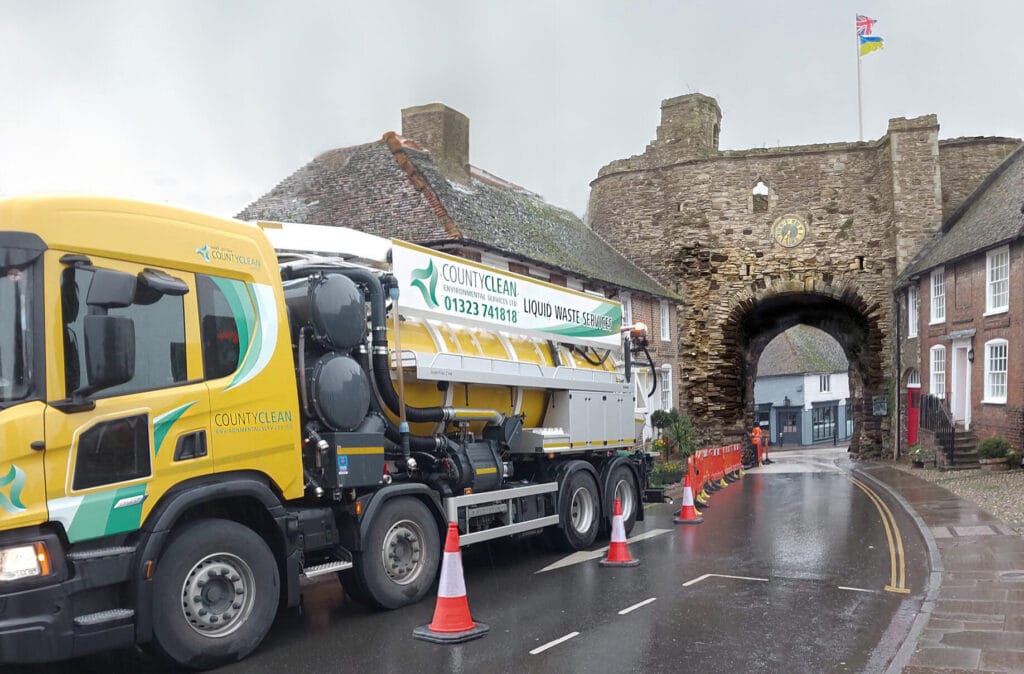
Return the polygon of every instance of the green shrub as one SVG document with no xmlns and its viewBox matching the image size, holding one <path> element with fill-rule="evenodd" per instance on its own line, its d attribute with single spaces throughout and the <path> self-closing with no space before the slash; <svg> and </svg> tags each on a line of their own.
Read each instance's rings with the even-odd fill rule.
<svg viewBox="0 0 1024 674">
<path fill-rule="evenodd" d="M 908 453 L 912 460 L 920 462 L 935 460 L 934 450 L 924 446 L 919 443 L 916 443 L 908 448 Z"/>
<path fill-rule="evenodd" d="M 662 430 L 678 419 L 679 414 L 674 408 L 670 410 L 656 410 L 651 415 L 651 422 L 654 427 Z"/>
<path fill-rule="evenodd" d="M 1016 468 L 1021 466 L 1021 455 L 1017 451 L 1011 450 L 1006 453 L 1007 461 L 1011 469 Z"/>
<path fill-rule="evenodd" d="M 655 463 L 650 477 L 652 486 L 661 486 L 676 483 L 681 481 L 683 477 L 684 468 L 682 463 L 676 462 L 660 462 Z"/>
<path fill-rule="evenodd" d="M 669 441 L 675 444 L 680 450 L 681 457 L 685 458 L 693 454 L 697 447 L 696 431 L 689 417 L 684 414 L 679 414 L 675 420 L 665 429 L 665 434 Z"/>
<path fill-rule="evenodd" d="M 988 459 L 1005 458 L 1011 449 L 1010 443 L 1005 439 L 998 437 L 992 437 L 982 440 L 978 445 L 977 450 L 980 457 Z"/>
</svg>

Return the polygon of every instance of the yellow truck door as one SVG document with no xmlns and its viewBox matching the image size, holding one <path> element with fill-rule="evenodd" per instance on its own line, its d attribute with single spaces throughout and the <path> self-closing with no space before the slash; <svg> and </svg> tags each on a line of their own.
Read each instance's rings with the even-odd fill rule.
<svg viewBox="0 0 1024 674">
<path fill-rule="evenodd" d="M 62 523 L 71 543 L 136 530 L 166 490 L 185 479 L 212 472 L 213 461 L 208 449 L 209 395 L 203 380 L 194 276 L 190 273 L 92 257 L 87 264 L 48 265 L 47 274 L 58 275 L 48 280 L 60 288 L 60 323 L 52 326 L 63 348 L 56 369 L 64 373 L 46 413 L 46 449 L 47 497 L 50 519 Z M 84 317 L 96 308 L 89 304 L 90 288 L 99 268 L 124 272 L 140 278 L 132 305 L 109 309 L 109 314 L 131 318 L 134 325 L 134 375 L 129 381 L 86 394 L 87 404 L 76 403 L 73 394 L 89 387 Z M 164 293 L 158 289 L 169 285 L 173 290 Z M 144 279 L 157 279 L 148 286 Z"/>
</svg>

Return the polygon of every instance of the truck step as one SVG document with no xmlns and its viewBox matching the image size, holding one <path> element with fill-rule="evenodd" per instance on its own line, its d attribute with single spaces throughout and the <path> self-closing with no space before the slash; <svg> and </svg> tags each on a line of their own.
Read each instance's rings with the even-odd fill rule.
<svg viewBox="0 0 1024 674">
<path fill-rule="evenodd" d="M 93 628 L 107 626 L 112 623 L 116 623 L 128 620 L 134 617 L 134 610 L 125 608 L 105 610 L 80 616 L 74 618 L 75 627 L 88 628 Z"/>
<path fill-rule="evenodd" d="M 111 547 L 80 551 L 75 551 L 68 553 L 67 558 L 71 561 L 83 561 L 97 559 L 107 557 L 112 557 L 130 554 L 135 552 L 136 548 L 131 546 L 118 546 L 116 547 Z"/>
<path fill-rule="evenodd" d="M 352 568 L 353 564 L 351 561 L 334 561 L 303 568 L 302 576 L 308 579 L 345 570 Z"/>
</svg>

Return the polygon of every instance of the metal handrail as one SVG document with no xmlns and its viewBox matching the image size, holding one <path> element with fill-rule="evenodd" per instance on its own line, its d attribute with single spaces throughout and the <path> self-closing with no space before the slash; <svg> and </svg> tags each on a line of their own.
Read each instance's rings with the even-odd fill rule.
<svg viewBox="0 0 1024 674">
<path fill-rule="evenodd" d="M 952 465 L 955 440 L 955 424 L 951 413 L 944 399 L 930 394 L 921 396 L 920 415 L 920 426 L 934 433 L 940 449 L 946 453 L 947 465 Z"/>
</svg>

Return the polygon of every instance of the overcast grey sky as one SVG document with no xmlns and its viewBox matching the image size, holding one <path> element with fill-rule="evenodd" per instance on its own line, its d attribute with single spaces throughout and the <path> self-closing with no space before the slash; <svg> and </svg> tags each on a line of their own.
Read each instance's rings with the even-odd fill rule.
<svg viewBox="0 0 1024 674">
<path fill-rule="evenodd" d="M 857 139 L 855 14 L 871 15 L 886 48 L 863 58 L 864 132 L 868 140 L 883 135 L 890 117 L 938 114 L 941 138 L 974 135 L 1024 136 L 1024 2 L 1017 0 L 822 0 L 811 2 L 724 0 L 462 0 L 174 1 L 0 0 L 0 193 L 85 192 L 169 202 L 231 216 L 322 150 L 377 140 L 386 130 L 400 131 L 400 108 L 436 101 L 446 103 L 471 117 L 471 163 L 533 190 L 582 216 L 597 169 L 615 159 L 640 153 L 655 134 L 661 99 L 696 91 L 717 97 L 723 111 L 721 147 L 731 149 Z"/>
</svg>

